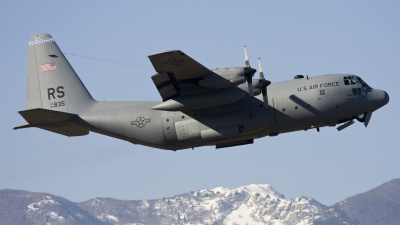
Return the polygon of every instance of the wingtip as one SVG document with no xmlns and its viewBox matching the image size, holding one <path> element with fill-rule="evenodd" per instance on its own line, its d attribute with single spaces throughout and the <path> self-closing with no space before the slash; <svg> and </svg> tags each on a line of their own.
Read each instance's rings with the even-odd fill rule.
<svg viewBox="0 0 400 225">
<path fill-rule="evenodd" d="M 172 53 L 179 53 L 177 54 L 184 53 L 180 50 L 166 50 L 168 51 L 164 51 L 147 56 L 149 57 L 157 55 L 165 54 Z"/>
</svg>

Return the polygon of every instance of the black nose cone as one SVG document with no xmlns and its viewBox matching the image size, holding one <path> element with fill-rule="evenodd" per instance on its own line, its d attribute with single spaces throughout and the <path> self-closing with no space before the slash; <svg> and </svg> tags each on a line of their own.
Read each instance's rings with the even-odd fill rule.
<svg viewBox="0 0 400 225">
<path fill-rule="evenodd" d="M 256 71 L 257 73 L 257 70 L 253 68 L 249 67 L 246 67 L 245 70 L 245 72 L 247 76 L 252 76 Z"/>
</svg>

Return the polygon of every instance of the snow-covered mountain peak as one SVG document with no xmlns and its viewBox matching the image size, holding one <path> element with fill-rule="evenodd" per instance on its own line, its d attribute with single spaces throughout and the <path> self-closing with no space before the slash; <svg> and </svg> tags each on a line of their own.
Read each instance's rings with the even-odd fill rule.
<svg viewBox="0 0 400 225">
<path fill-rule="evenodd" d="M 225 187 L 217 187 L 210 190 L 210 191 L 216 194 L 224 194 L 230 191 L 230 189 Z"/>
<path fill-rule="evenodd" d="M 54 200 L 49 196 L 45 196 L 45 197 L 38 202 L 37 202 L 27 205 L 27 212 L 33 212 L 37 210 L 41 207 L 43 207 L 47 205 L 59 205 L 59 203 Z"/>
<path fill-rule="evenodd" d="M 15 190 L 0 190 L 0 224 L 42 224 L 51 225 L 55 224 L 84 225 L 134 225 L 165 224 L 188 225 L 202 224 L 225 225 L 313 225 L 326 225 L 330 224 L 341 225 L 368 224 L 399 224 L 400 218 L 399 198 L 395 198 L 400 192 L 400 179 L 395 179 L 372 190 L 349 198 L 332 206 L 328 207 L 309 197 L 303 196 L 288 200 L 283 198 L 269 185 L 258 185 L 254 184 L 233 189 L 220 187 L 209 190 L 194 191 L 161 199 L 154 199 L 145 201 L 139 200 L 119 200 L 111 198 L 96 198 L 80 203 L 74 203 L 60 197 L 44 193 L 37 193 Z"/>
<path fill-rule="evenodd" d="M 274 199 L 279 198 L 284 198 L 284 196 L 276 191 L 275 191 L 271 185 L 267 184 L 249 184 L 251 185 L 242 186 L 237 188 L 231 189 L 224 187 L 220 187 L 214 188 L 210 190 L 200 190 L 199 193 L 203 194 L 203 195 L 207 193 L 214 194 L 221 196 L 228 196 L 238 194 L 244 194 L 248 196 L 257 194 L 265 197 L 267 196 Z"/>
<path fill-rule="evenodd" d="M 240 187 L 232 190 L 232 191 L 245 192 L 246 192 L 251 195 L 256 194 L 260 194 L 264 196 L 267 196 L 279 198 L 284 198 L 284 196 L 273 189 L 271 185 L 267 184 L 251 184 L 249 185 Z"/>
</svg>

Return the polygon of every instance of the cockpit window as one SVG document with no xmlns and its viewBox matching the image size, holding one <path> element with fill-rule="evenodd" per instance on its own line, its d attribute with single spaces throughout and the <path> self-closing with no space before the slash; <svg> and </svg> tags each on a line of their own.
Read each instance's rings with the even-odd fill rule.
<svg viewBox="0 0 400 225">
<path fill-rule="evenodd" d="M 345 85 L 351 85 L 355 84 L 360 83 L 356 77 L 354 76 L 346 76 L 345 78 L 344 76 L 344 81 Z"/>
<path fill-rule="evenodd" d="M 349 85 L 350 84 L 348 78 L 349 77 L 344 77 L 344 81 L 345 85 Z"/>
<path fill-rule="evenodd" d="M 343 78 L 344 80 L 345 85 L 350 85 L 359 84 L 359 83 L 365 88 L 373 89 L 370 86 L 364 82 L 360 77 L 356 76 L 346 76 Z"/>
<path fill-rule="evenodd" d="M 349 85 L 358 84 L 361 82 L 357 79 L 359 78 L 355 76 L 348 76 L 343 78 L 345 86 L 346 85 Z"/>
<path fill-rule="evenodd" d="M 366 87 L 371 88 L 368 84 L 359 77 L 355 76 L 357 80 L 361 83 L 363 87 Z"/>
</svg>

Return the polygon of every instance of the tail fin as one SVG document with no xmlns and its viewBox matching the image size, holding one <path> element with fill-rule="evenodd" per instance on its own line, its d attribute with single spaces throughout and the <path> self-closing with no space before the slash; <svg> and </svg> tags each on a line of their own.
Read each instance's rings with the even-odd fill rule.
<svg viewBox="0 0 400 225">
<path fill-rule="evenodd" d="M 75 72 L 53 39 L 49 34 L 39 34 L 31 37 L 29 42 L 28 53 L 27 89 L 26 109 L 31 109 L 40 108 L 53 110 L 72 113 L 78 113 L 84 111 L 90 103 L 94 101 L 92 97 Z"/>
</svg>

